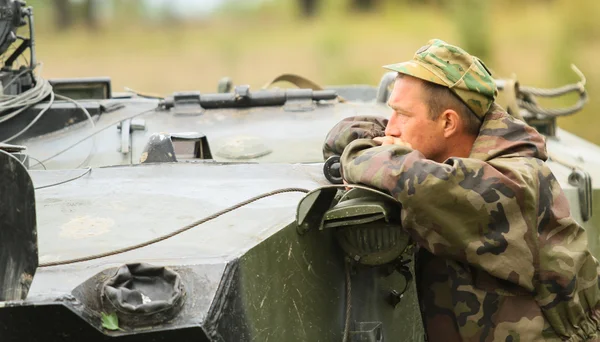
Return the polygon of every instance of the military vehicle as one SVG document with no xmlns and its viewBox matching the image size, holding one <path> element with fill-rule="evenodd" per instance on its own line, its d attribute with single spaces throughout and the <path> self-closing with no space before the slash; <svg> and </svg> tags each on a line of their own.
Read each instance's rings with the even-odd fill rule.
<svg viewBox="0 0 600 342">
<path fill-rule="evenodd" d="M 423 341 L 424 335 L 413 278 L 412 243 L 399 226 L 399 205 L 388 195 L 366 187 L 340 185 L 339 163 L 335 156 L 324 162 L 321 148 L 327 132 L 342 118 L 357 115 L 390 115 L 386 102 L 395 74 L 384 74 L 379 85 L 352 85 L 321 87 L 297 75 L 281 75 L 258 91 L 224 78 L 213 95 L 179 91 L 168 98 L 155 98 L 142 94 L 113 92 L 110 77 L 45 80 L 36 74 L 33 11 L 21 1 L 1 0 L 0 5 L 0 53 L 7 54 L 8 46 L 21 42 L 5 60 L 0 76 L 3 91 L 0 127 L 0 341 Z M 556 118 L 581 110 L 586 100 L 585 81 L 553 90 L 521 87 L 514 79 L 497 80 L 505 108 L 546 135 L 551 158 L 548 162 L 565 191 L 575 218 L 588 230 L 591 251 L 598 257 L 598 217 L 600 148 L 557 127 Z M 570 92 L 579 93 L 579 102 L 572 108 L 546 109 L 539 107 L 535 97 L 558 96 Z M 13 69 L 13 62 L 29 51 L 29 66 Z M 287 81 L 297 88 L 273 88 L 272 84 Z M 29 37 L 16 36 L 17 28 L 28 27 Z"/>
</svg>

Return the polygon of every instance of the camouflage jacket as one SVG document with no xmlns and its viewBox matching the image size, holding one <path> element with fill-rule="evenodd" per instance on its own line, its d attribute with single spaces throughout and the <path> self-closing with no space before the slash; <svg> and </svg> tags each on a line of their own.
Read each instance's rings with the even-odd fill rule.
<svg viewBox="0 0 600 342">
<path fill-rule="evenodd" d="M 531 127 L 510 116 L 495 103 L 487 114 L 468 158 L 450 158 L 441 164 L 424 158 L 420 152 L 396 145 L 380 146 L 370 138 L 383 134 L 385 120 L 357 118 L 341 121 L 330 133 L 324 146 L 324 155 L 341 154 L 343 176 L 348 183 L 362 184 L 390 192 L 402 205 L 401 224 L 428 257 L 420 257 L 418 263 L 420 300 L 429 341 L 583 341 L 600 339 L 600 298 L 598 263 L 588 250 L 586 233 L 571 217 L 568 203 L 558 182 L 544 162 L 547 158 L 544 138 Z"/>
</svg>

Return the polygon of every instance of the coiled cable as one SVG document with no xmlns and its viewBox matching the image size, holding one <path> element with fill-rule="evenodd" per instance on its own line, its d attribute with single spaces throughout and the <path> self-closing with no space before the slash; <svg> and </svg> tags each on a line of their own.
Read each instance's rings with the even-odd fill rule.
<svg viewBox="0 0 600 342">
<path fill-rule="evenodd" d="M 9 82 L 3 86 L 5 89 L 26 73 L 31 72 L 34 82 L 34 86 L 26 91 L 16 95 L 0 94 L 0 114 L 12 109 L 14 111 L 0 117 L 0 123 L 7 121 L 21 113 L 30 107 L 40 102 L 49 96 L 52 92 L 52 87 L 48 81 L 39 76 L 35 76 L 33 73 L 34 68 L 26 68 L 20 72 Z"/>
<path fill-rule="evenodd" d="M 52 86 L 49 82 L 40 76 L 33 75 L 33 68 L 28 68 L 20 72 L 10 81 L 4 87 L 8 87 L 26 73 L 31 72 L 33 78 L 35 83 L 34 87 L 24 92 L 17 95 L 12 95 L 0 94 L 0 114 L 11 109 L 16 109 L 6 115 L 0 117 L 0 124 L 13 118 L 50 96 L 48 103 L 36 116 L 29 124 L 12 136 L 0 142 L 5 143 L 17 138 L 26 132 L 50 109 L 56 98 L 68 101 L 80 108 L 94 128 L 96 127 L 95 123 L 87 109 L 78 102 L 68 97 L 54 93 Z M 89 159 L 89 156 L 76 168 L 83 166 Z M 95 138 L 92 143 L 91 153 L 95 147 Z M 37 164 L 42 164 L 39 160 Z"/>
</svg>

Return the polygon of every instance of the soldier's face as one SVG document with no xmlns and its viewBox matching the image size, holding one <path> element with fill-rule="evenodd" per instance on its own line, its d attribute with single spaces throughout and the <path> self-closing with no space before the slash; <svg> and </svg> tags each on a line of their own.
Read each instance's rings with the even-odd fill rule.
<svg viewBox="0 0 600 342">
<path fill-rule="evenodd" d="M 396 79 L 393 89 L 388 101 L 388 105 L 394 110 L 386 127 L 385 134 L 391 136 L 398 138 L 412 145 L 412 148 L 419 151 L 427 158 L 435 161 L 442 162 L 441 158 L 445 155 L 446 147 L 446 143 L 444 135 L 444 124 L 429 118 L 429 111 L 422 83 L 423 81 L 407 75 Z"/>
</svg>

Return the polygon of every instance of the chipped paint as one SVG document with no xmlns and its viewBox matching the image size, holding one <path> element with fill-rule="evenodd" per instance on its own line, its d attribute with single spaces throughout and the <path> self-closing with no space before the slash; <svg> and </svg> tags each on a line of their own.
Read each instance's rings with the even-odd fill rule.
<svg viewBox="0 0 600 342">
<path fill-rule="evenodd" d="M 64 224 L 61 228 L 60 237 L 70 239 L 81 239 L 101 235 L 109 232 L 114 225 L 114 220 L 107 218 L 84 216 L 75 218 Z"/>
<path fill-rule="evenodd" d="M 148 152 L 143 152 L 140 157 L 140 163 L 144 163 L 147 159 L 148 157 Z"/>
</svg>

